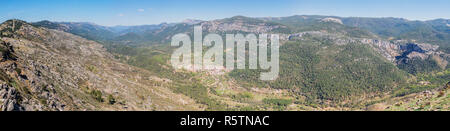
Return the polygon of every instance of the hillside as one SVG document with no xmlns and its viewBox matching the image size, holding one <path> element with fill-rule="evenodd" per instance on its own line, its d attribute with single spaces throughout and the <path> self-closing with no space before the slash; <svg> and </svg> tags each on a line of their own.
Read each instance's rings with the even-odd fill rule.
<svg viewBox="0 0 450 131">
<path fill-rule="evenodd" d="M 109 40 L 117 36 L 113 31 L 111 28 L 94 24 L 93 23 L 83 22 L 57 22 L 43 21 L 39 21 L 41 22 L 32 23 L 33 25 L 43 27 L 50 29 L 53 29 L 71 33 L 85 38 L 89 40 L 104 41 Z"/>
<path fill-rule="evenodd" d="M 121 63 L 117 60 L 99 44 L 71 34 L 59 31 L 36 27 L 20 20 L 9 20 L 0 25 L 1 42 L 0 78 L 0 96 L 1 110 L 25 110 L 29 111 L 40 110 L 200 110 L 201 108 L 191 99 L 185 96 L 174 93 L 170 89 L 165 86 L 171 83 L 170 79 L 157 77 L 151 72 Z"/>
<path fill-rule="evenodd" d="M 358 43 L 350 43 L 343 45 L 337 45 L 335 41 L 325 39 L 304 37 L 301 41 L 286 42 L 280 49 L 281 54 L 280 61 L 280 78 L 275 81 L 267 82 L 259 81 L 259 73 L 245 70 L 235 70 L 230 74 L 241 83 L 251 82 L 250 87 L 254 85 L 261 87 L 268 87 L 278 89 L 289 89 L 293 92 L 305 97 L 302 101 L 307 103 L 311 102 L 315 103 L 317 99 L 322 101 L 317 102 L 323 104 L 328 100 L 332 102 L 349 100 L 357 98 L 371 97 L 372 94 L 379 94 L 375 92 L 385 92 L 397 88 L 399 84 L 406 83 L 407 74 L 396 68 L 394 64 L 389 62 L 369 46 Z"/>
</svg>

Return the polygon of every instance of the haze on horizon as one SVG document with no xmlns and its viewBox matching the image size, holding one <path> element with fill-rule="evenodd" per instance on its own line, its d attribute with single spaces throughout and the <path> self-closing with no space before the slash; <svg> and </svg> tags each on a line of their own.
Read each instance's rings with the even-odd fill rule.
<svg viewBox="0 0 450 131">
<path fill-rule="evenodd" d="M 347 17 L 390 17 L 403 18 L 411 20 L 429 20 L 441 18 L 450 19 L 450 1 L 446 0 L 394 0 L 342 0 L 338 1 L 334 0 L 247 0 L 212 0 L 208 1 L 202 0 L 153 0 L 149 1 L 137 0 L 33 0 L 21 1 L 13 0 L 3 1 L 0 10 L 0 21 L 4 21 L 10 19 L 19 19 L 31 22 L 45 20 L 71 22 L 90 22 L 105 26 L 126 25 L 139 25 L 180 22 L 186 19 L 211 20 L 225 18 L 239 15 L 251 17 L 280 17 L 296 15 L 321 15 Z"/>
</svg>

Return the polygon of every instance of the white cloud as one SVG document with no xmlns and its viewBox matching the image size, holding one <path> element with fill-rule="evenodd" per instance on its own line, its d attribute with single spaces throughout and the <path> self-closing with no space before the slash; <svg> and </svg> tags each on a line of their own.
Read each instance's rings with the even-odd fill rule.
<svg viewBox="0 0 450 131">
<path fill-rule="evenodd" d="M 143 12 L 146 10 L 144 9 L 139 9 L 136 11 Z"/>
<path fill-rule="evenodd" d="M 116 16 L 123 17 L 125 15 L 121 13 L 120 13 Z"/>
</svg>

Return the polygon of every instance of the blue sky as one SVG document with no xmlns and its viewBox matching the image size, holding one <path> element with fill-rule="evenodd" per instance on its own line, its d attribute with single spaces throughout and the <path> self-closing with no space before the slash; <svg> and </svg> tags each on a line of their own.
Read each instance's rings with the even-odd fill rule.
<svg viewBox="0 0 450 131">
<path fill-rule="evenodd" d="M 129 25 L 158 24 L 164 22 L 179 22 L 188 19 L 195 19 L 208 20 L 225 18 L 240 15 L 255 17 L 266 17 L 270 16 L 275 17 L 297 15 L 323 15 L 369 17 L 399 17 L 414 20 L 427 20 L 439 18 L 443 18 L 450 19 L 450 0 L 346 0 L 2 0 L 0 11 L 0 21 L 16 18 L 32 22 L 43 20 L 78 22 L 92 22 L 101 25 L 111 26 L 116 25 Z"/>
</svg>

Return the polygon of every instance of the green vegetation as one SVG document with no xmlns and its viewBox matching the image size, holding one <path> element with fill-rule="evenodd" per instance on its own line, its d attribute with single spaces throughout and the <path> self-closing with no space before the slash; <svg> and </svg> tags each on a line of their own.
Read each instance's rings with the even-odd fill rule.
<svg viewBox="0 0 450 131">
<path fill-rule="evenodd" d="M 137 48 L 133 48 L 134 53 L 129 53 L 130 58 L 123 61 L 129 64 L 151 71 L 155 75 L 162 78 L 168 78 L 173 81 L 168 86 L 176 93 L 183 94 L 190 97 L 198 102 L 207 106 L 207 110 L 226 110 L 227 107 L 218 101 L 208 96 L 208 88 L 200 83 L 196 74 L 197 73 L 183 72 L 175 72 L 168 63 L 170 56 L 171 51 L 174 49 L 167 45 L 155 45 L 153 46 L 149 46 Z M 126 54 L 128 52 L 118 52 Z M 118 51 L 125 51 L 127 50 L 115 50 Z M 125 49 L 128 47 L 123 47 Z"/>
<path fill-rule="evenodd" d="M 441 86 L 433 85 L 410 85 L 405 88 L 402 88 L 397 90 L 394 95 L 395 97 L 399 97 L 414 93 L 418 93 L 423 91 L 428 90 L 434 89 L 439 87 Z"/>
<path fill-rule="evenodd" d="M 116 103 L 116 98 L 115 100 L 114 96 L 110 95 L 109 94 L 107 98 L 108 104 L 113 105 Z"/>
<path fill-rule="evenodd" d="M 416 75 L 416 79 L 406 86 L 398 89 L 394 92 L 394 96 L 404 96 L 409 94 L 421 92 L 427 90 L 431 90 L 442 87 L 444 85 L 449 82 L 450 78 L 450 68 L 446 70 L 441 72 L 433 73 L 424 73 L 418 74 Z"/>
<path fill-rule="evenodd" d="M 293 101 L 292 100 L 284 99 L 265 99 L 262 101 L 266 104 L 270 105 L 275 109 L 279 110 L 283 110 L 289 105 L 293 103 Z"/>
<path fill-rule="evenodd" d="M 39 101 L 42 105 L 47 105 L 47 100 L 43 98 L 40 98 Z"/>
<path fill-rule="evenodd" d="M 351 43 L 341 46 L 335 45 L 330 41 L 323 39 L 314 39 L 285 43 L 280 49 L 280 74 L 277 80 L 268 82 L 259 80 L 259 75 L 262 70 L 235 70 L 229 74 L 245 87 L 267 87 L 279 89 L 290 89 L 297 94 L 306 96 L 309 103 L 316 103 L 316 100 L 329 100 L 337 102 L 351 99 L 365 93 L 380 92 L 388 91 L 396 87 L 397 85 L 405 82 L 407 74 L 403 72 L 390 63 L 386 61 L 369 47 L 365 45 Z"/>
<path fill-rule="evenodd" d="M 104 102 L 104 100 L 102 96 L 102 92 L 98 90 L 93 89 L 93 91 L 92 89 L 90 93 L 93 98 L 99 102 Z"/>
<path fill-rule="evenodd" d="M 242 102 L 247 101 L 253 98 L 254 97 L 252 93 L 248 92 L 241 92 L 243 93 L 233 94 L 231 98 Z"/>
<path fill-rule="evenodd" d="M 443 84 L 444 88 L 440 88 L 433 91 L 428 90 L 427 92 L 420 93 L 410 94 L 410 96 L 404 96 L 406 97 L 399 96 L 392 98 L 395 103 L 387 109 L 385 110 L 403 111 L 407 110 L 412 111 L 446 111 L 450 110 L 450 97 L 449 93 L 450 86 L 450 82 L 445 85 L 444 86 Z"/>
<path fill-rule="evenodd" d="M 264 99 L 263 102 L 267 104 L 275 105 L 280 106 L 286 106 L 290 104 L 292 104 L 292 100 L 282 99 Z"/>
<path fill-rule="evenodd" d="M 22 70 L 18 68 L 15 69 L 15 70 L 18 75 L 20 75 L 22 72 Z"/>
<path fill-rule="evenodd" d="M 93 65 L 89 65 L 85 67 L 87 68 L 87 70 L 93 73 L 97 73 L 97 68 Z"/>
<path fill-rule="evenodd" d="M 429 81 L 431 84 L 442 85 L 448 82 L 449 82 L 450 78 L 450 69 L 445 69 L 447 70 L 435 73 L 429 73 L 417 74 L 417 81 Z"/>
<path fill-rule="evenodd" d="M 407 62 L 402 62 L 397 65 L 399 69 L 401 69 L 407 71 L 407 72 L 412 74 L 425 73 L 430 72 L 443 70 L 439 66 L 435 60 L 432 60 L 432 58 L 428 58 L 424 60 L 423 60 L 419 58 L 414 58 L 412 59 L 407 60 Z"/>
<path fill-rule="evenodd" d="M 209 97 L 208 94 L 208 88 L 200 84 L 197 83 L 199 82 L 194 82 L 194 84 L 188 85 L 176 85 L 172 87 L 176 93 L 179 93 L 184 94 L 196 100 L 198 103 L 203 104 L 207 106 L 207 110 L 215 110 L 213 111 L 222 110 L 226 110 L 226 108 L 223 104 L 216 100 Z"/>
</svg>

